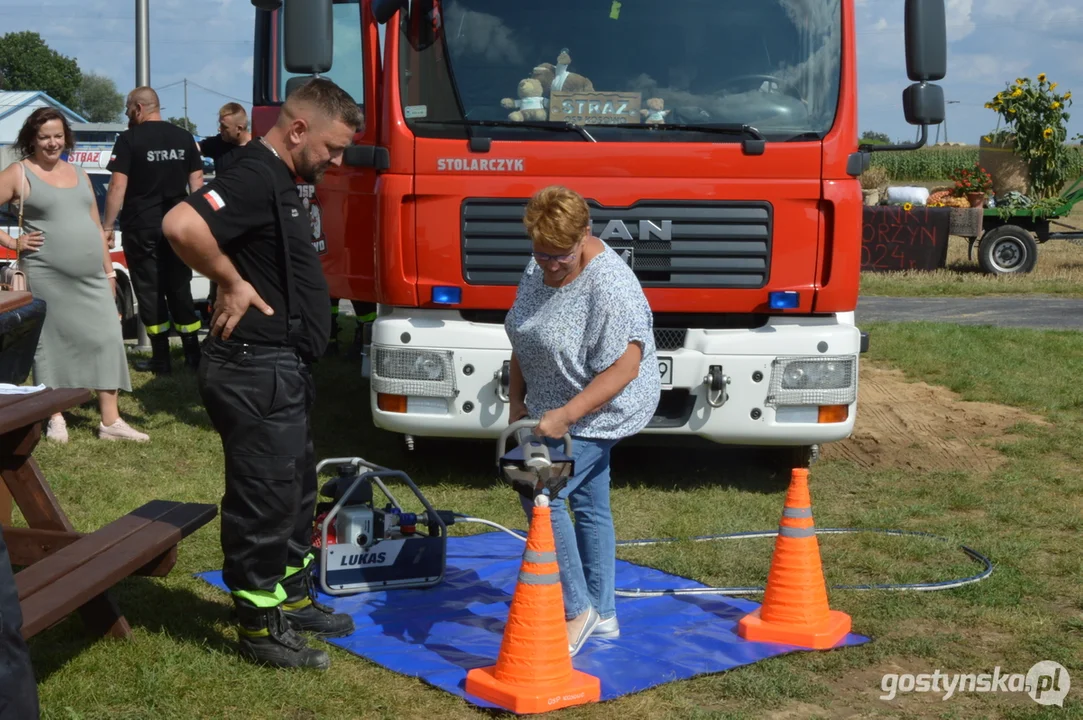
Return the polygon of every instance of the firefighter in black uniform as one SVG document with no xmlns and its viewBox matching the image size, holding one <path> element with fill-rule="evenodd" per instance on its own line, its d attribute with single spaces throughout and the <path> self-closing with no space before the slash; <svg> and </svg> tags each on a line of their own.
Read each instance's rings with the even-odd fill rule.
<svg viewBox="0 0 1083 720">
<path fill-rule="evenodd" d="M 351 304 L 354 310 L 355 330 L 351 346 L 346 355 L 346 359 L 358 359 L 361 355 L 363 344 L 363 324 L 376 320 L 377 310 L 376 304 L 364 301 L 352 300 Z M 330 340 L 326 354 L 335 356 L 338 352 L 338 336 L 341 330 L 339 323 L 340 312 L 339 308 L 340 298 L 331 298 L 332 325 Z"/>
<path fill-rule="evenodd" d="M 317 489 L 311 419 L 315 388 L 310 365 L 324 353 L 330 331 L 329 292 L 318 257 L 310 241 L 310 222 L 295 186 L 294 175 L 316 183 L 329 165 L 338 165 L 362 121 L 358 105 L 332 81 L 315 77 L 292 93 L 283 105 L 277 123 L 266 135 L 234 151 L 232 166 L 167 214 L 162 229 L 182 260 L 218 284 L 218 297 L 199 371 L 199 389 L 207 411 L 222 440 L 225 458 L 225 492 L 222 503 L 223 582 L 230 588 L 237 609 L 241 653 L 257 661 L 281 667 L 328 667 L 327 653 L 307 646 L 299 630 L 333 638 L 353 632 L 352 620 L 316 602 L 311 575 L 311 544 Z"/>
<path fill-rule="evenodd" d="M 202 159 L 194 137 L 186 130 L 161 119 L 158 95 L 150 87 L 138 87 L 128 95 L 126 113 L 130 120 L 129 129 L 118 135 L 107 169 L 112 172 L 102 227 L 112 229 L 118 214 L 123 234 L 123 247 L 139 309 L 139 316 L 151 341 L 153 355 L 150 363 L 136 363 L 135 368 L 160 373 L 170 373 L 169 331 L 174 328 L 182 339 L 186 360 L 190 366 L 198 365 L 200 354 L 198 335 L 201 325 L 191 294 L 192 270 L 178 259 L 162 236 L 161 227 L 164 215 L 187 195 L 203 186 Z M 111 236 L 108 244 L 115 245 Z"/>
<path fill-rule="evenodd" d="M 198 145 L 203 158 L 210 158 L 214 164 L 214 174 L 218 175 L 227 169 L 232 159 L 232 152 L 250 142 L 252 138 L 245 109 L 234 101 L 222 106 L 219 111 L 219 135 L 205 138 Z M 217 291 L 216 285 L 211 281 L 208 291 L 207 304 L 213 309 Z"/>
</svg>

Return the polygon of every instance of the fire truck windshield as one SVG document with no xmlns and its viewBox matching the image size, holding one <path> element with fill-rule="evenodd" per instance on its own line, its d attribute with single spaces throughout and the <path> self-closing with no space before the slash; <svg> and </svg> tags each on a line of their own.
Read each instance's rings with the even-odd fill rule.
<svg viewBox="0 0 1083 720">
<path fill-rule="evenodd" d="M 399 76 L 404 118 L 417 135 L 447 137 L 465 134 L 470 121 L 497 121 L 485 133 L 517 140 L 568 140 L 567 134 L 548 132 L 537 125 L 555 122 L 585 126 L 596 141 L 742 141 L 741 133 L 707 133 L 708 126 L 752 126 L 768 140 L 821 138 L 834 124 L 839 95 L 842 43 L 841 0 L 554 0 L 538 3 L 497 0 L 449 0 L 442 3 L 441 29 L 432 45 L 416 50 L 409 42 L 407 22 L 403 22 Z M 634 132 L 654 123 L 673 125 L 671 133 Z"/>
</svg>

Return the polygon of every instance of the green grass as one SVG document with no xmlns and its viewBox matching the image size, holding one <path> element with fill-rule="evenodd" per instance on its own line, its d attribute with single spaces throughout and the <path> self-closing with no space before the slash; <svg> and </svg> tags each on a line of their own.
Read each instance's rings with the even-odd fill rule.
<svg viewBox="0 0 1083 720">
<path fill-rule="evenodd" d="M 1012 276 L 998 276 L 985 274 L 977 264 L 976 247 L 974 258 L 968 260 L 966 239 L 952 237 L 949 244 L 946 268 L 933 271 L 862 272 L 860 282 L 861 295 L 905 297 L 955 296 L 976 297 L 991 295 L 1045 294 L 1066 297 L 1083 297 L 1083 246 L 1058 239 L 1038 246 L 1038 264 L 1030 274 Z M 1076 225 L 1083 226 L 1083 212 L 1077 214 Z"/>
<path fill-rule="evenodd" d="M 833 717 L 854 710 L 866 717 L 1080 717 L 1083 664 L 1083 553 L 1078 542 L 1083 525 L 1083 335 L 912 324 L 875 326 L 870 362 L 902 368 L 913 378 L 947 385 L 969 399 L 1014 404 L 1050 418 L 1051 425 L 1021 424 L 1000 440 L 1008 462 L 993 474 L 861 470 L 845 461 L 823 461 L 813 468 L 812 489 L 816 522 L 822 527 L 892 527 L 928 531 L 971 546 L 993 558 L 997 571 L 980 584 L 937 593 L 831 592 L 831 605 L 852 615 L 855 631 L 874 637 L 871 644 L 834 652 L 793 654 L 721 674 L 667 685 L 615 701 L 559 713 L 568 718 L 710 718 Z M 226 597 L 190 575 L 220 566 L 217 520 L 183 541 L 178 566 L 166 579 L 130 578 L 114 591 L 136 634 L 130 643 L 87 640 L 77 615 L 30 641 L 45 718 L 309 718 L 494 717 L 444 693 L 327 645 L 333 666 L 326 674 L 277 671 L 255 667 L 235 657 Z M 95 418 L 89 408 L 75 412 L 69 446 L 42 445 L 36 456 L 77 529 L 89 531 L 155 497 L 218 503 L 223 489 L 220 446 L 199 404 L 192 375 L 182 372 L 166 380 L 135 374 L 136 393 L 121 398 L 126 418 L 152 435 L 150 445 L 104 444 L 91 437 Z M 778 524 L 785 488 L 749 455 L 710 451 L 670 453 L 628 446 L 615 452 L 613 499 L 618 538 L 676 537 L 771 528 Z M 515 496 L 491 477 L 492 445 L 419 440 L 415 454 L 407 455 L 398 439 L 370 427 L 365 388 L 355 368 L 336 358 L 318 367 L 317 456 L 361 455 L 410 473 L 435 504 L 518 527 L 526 525 Z M 820 539 L 828 584 L 910 582 L 970 575 L 977 567 L 953 549 L 928 540 L 888 538 L 872 534 Z M 1076 679 L 1066 708 L 1041 708 L 1024 695 L 966 694 L 943 701 L 911 693 L 888 703 L 877 699 L 883 672 L 986 672 L 998 665 L 1006 672 L 1023 672 L 1043 658 L 1061 662 Z M 716 585 L 760 585 L 767 575 L 772 545 L 768 539 L 723 543 L 683 543 L 620 551 L 621 557 Z M 480 525 L 456 525 L 452 534 L 488 531 Z"/>
<path fill-rule="evenodd" d="M 969 146 L 927 146 L 915 151 L 884 151 L 872 153 L 871 166 L 886 168 L 892 181 L 931 181 L 947 177 L 952 170 L 961 167 L 971 167 L 979 161 L 980 149 L 976 144 Z M 1078 146 L 1072 146 L 1067 156 L 1068 175 L 1072 180 L 1083 174 L 1083 150 Z"/>
</svg>

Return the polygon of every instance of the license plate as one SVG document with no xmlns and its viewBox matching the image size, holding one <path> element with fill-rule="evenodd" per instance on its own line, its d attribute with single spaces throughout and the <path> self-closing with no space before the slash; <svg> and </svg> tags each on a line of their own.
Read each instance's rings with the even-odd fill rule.
<svg viewBox="0 0 1083 720">
<path fill-rule="evenodd" d="M 664 386 L 668 386 L 672 385 L 673 375 L 673 362 L 671 357 L 658 357 L 658 364 L 661 380 L 661 384 Z"/>
</svg>

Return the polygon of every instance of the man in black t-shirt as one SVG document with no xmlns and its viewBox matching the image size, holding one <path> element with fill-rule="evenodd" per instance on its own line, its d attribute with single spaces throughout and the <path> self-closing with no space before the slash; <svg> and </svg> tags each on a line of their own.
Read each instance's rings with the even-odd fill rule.
<svg viewBox="0 0 1083 720">
<path fill-rule="evenodd" d="M 214 136 L 205 138 L 199 142 L 199 148 L 202 156 L 214 160 L 215 175 L 225 172 L 231 161 L 232 151 L 247 144 L 252 138 L 248 126 L 248 118 L 244 107 L 234 101 L 222 106 L 219 111 L 219 133 Z"/>
<path fill-rule="evenodd" d="M 311 576 L 311 544 L 317 488 L 311 418 L 315 390 L 310 364 L 324 353 L 330 332 L 329 291 L 313 244 L 309 220 L 296 188 L 294 175 L 316 183 L 328 165 L 338 165 L 362 121 L 359 109 L 349 95 L 328 79 L 312 78 L 284 102 L 277 123 L 265 136 L 235 150 L 231 166 L 167 215 L 162 229 L 180 257 L 219 286 L 208 342 L 204 345 L 198 385 L 207 411 L 224 444 L 226 487 L 222 505 L 223 581 L 231 591 L 238 615 L 241 652 L 252 660 L 282 667 L 329 667 L 327 653 L 307 646 L 297 630 L 311 631 L 326 637 L 346 636 L 355 629 L 351 619 L 317 603 Z"/>
<path fill-rule="evenodd" d="M 112 172 L 102 226 L 111 229 L 119 214 L 124 250 L 139 308 L 139 316 L 151 341 L 153 354 L 150 363 L 137 363 L 135 368 L 161 373 L 170 372 L 169 331 L 173 327 L 181 337 L 188 365 L 196 366 L 199 359 L 198 331 L 202 328 L 191 294 L 192 270 L 179 260 L 162 236 L 161 225 L 166 213 L 203 184 L 202 160 L 194 138 L 190 132 L 161 119 L 158 95 L 150 87 L 138 87 L 128 95 L 126 112 L 130 120 L 129 129 L 118 135 L 107 169 Z"/>
</svg>

